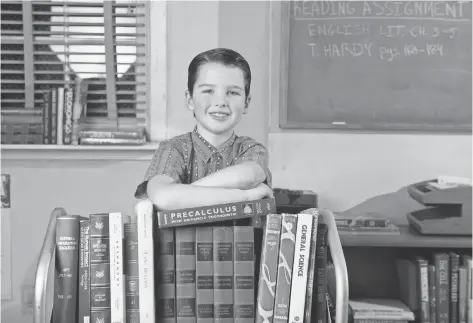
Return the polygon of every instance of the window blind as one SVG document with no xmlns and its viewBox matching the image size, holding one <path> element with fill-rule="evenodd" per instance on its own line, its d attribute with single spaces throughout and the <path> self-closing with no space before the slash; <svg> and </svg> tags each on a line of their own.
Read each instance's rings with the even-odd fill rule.
<svg viewBox="0 0 473 323">
<path fill-rule="evenodd" d="M 86 86 L 86 108 L 82 122 L 99 127 L 120 126 L 142 126 L 146 125 L 147 89 L 148 80 L 146 71 L 147 61 L 147 5 L 145 1 L 127 0 L 92 0 L 84 1 L 51 0 L 47 1 L 1 1 L 1 102 L 3 106 L 29 109 L 40 103 L 44 91 L 53 87 L 73 87 L 78 77 Z"/>
</svg>

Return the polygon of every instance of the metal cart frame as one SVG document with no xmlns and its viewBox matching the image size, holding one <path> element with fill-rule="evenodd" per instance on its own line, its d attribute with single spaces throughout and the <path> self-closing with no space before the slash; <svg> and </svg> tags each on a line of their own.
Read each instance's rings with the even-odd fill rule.
<svg viewBox="0 0 473 323">
<path fill-rule="evenodd" d="M 48 274 L 54 264 L 54 258 L 56 234 L 55 230 L 57 217 L 63 215 L 67 214 L 64 208 L 55 208 L 52 212 L 48 225 L 37 266 L 35 277 L 34 296 L 34 312 L 33 323 L 46 323 L 51 314 L 47 308 L 47 290 L 48 284 L 53 284 L 55 281 L 48 281 Z M 336 279 L 336 323 L 348 323 L 348 300 L 349 292 L 347 268 L 341 243 L 333 214 L 330 210 L 320 209 L 320 212 L 328 226 L 328 243 L 335 269 Z M 145 199 L 137 203 L 146 203 Z"/>
</svg>

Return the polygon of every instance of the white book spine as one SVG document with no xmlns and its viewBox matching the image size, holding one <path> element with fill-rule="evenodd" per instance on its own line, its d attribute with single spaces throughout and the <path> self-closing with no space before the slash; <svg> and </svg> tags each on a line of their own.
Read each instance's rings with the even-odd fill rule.
<svg viewBox="0 0 473 323">
<path fill-rule="evenodd" d="M 312 214 L 298 214 L 297 226 L 295 248 L 290 298 L 289 319 L 289 323 L 302 323 L 305 316 L 304 306 L 305 307 L 306 290 L 307 286 L 308 270 L 313 219 Z"/>
<path fill-rule="evenodd" d="M 155 323 L 155 306 L 154 301 L 155 297 L 154 288 L 154 274 L 153 229 L 152 215 L 153 209 L 152 203 L 149 201 L 144 201 L 137 204 L 136 208 L 138 239 L 138 252 L 139 274 L 139 295 L 140 323 Z"/>
<path fill-rule="evenodd" d="M 124 228 L 125 217 L 120 213 L 109 213 L 110 247 L 110 286 L 111 308 L 111 323 L 125 323 L 125 290 L 123 250 Z"/>
</svg>

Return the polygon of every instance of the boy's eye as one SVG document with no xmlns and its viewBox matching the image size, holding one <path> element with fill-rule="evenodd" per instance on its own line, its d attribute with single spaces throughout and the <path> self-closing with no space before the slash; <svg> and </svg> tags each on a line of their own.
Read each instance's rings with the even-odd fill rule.
<svg viewBox="0 0 473 323">
<path fill-rule="evenodd" d="M 239 92 L 231 91 L 230 90 L 229 94 L 234 95 L 240 95 L 240 93 Z"/>
<path fill-rule="evenodd" d="M 208 94 L 213 93 L 213 90 L 211 89 L 207 89 L 202 92 L 204 93 L 210 93 Z"/>
</svg>

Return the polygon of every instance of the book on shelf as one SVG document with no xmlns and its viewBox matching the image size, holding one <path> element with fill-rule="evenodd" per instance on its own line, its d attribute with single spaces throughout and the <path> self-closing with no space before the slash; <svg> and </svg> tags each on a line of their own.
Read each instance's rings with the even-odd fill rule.
<svg viewBox="0 0 473 323">
<path fill-rule="evenodd" d="M 142 145 L 146 143 L 146 133 L 144 127 L 134 124 L 113 126 L 91 122 L 86 118 L 87 102 L 86 98 L 88 89 L 86 82 L 78 78 L 73 84 L 48 88 L 42 91 L 40 99 L 36 102 L 34 107 L 3 107 L 0 112 L 2 133 L 1 144 L 68 145 Z"/>
<path fill-rule="evenodd" d="M 207 223 L 220 222 L 224 221 L 265 216 L 276 211 L 276 206 L 274 198 L 264 198 L 264 199 L 212 205 L 200 207 L 196 207 L 165 211 L 157 211 L 156 214 L 159 228 L 163 228 L 183 226 L 199 225 Z"/>
<path fill-rule="evenodd" d="M 448 252 L 433 252 L 429 255 L 418 256 L 407 258 L 400 258 L 396 260 L 398 278 L 400 285 L 400 300 L 412 310 L 419 323 L 430 322 L 453 322 L 464 323 L 468 322 L 468 315 L 472 315 L 468 304 L 471 303 L 471 284 L 471 273 L 469 278 L 467 273 L 472 271 L 471 256 L 451 251 Z"/>
</svg>

